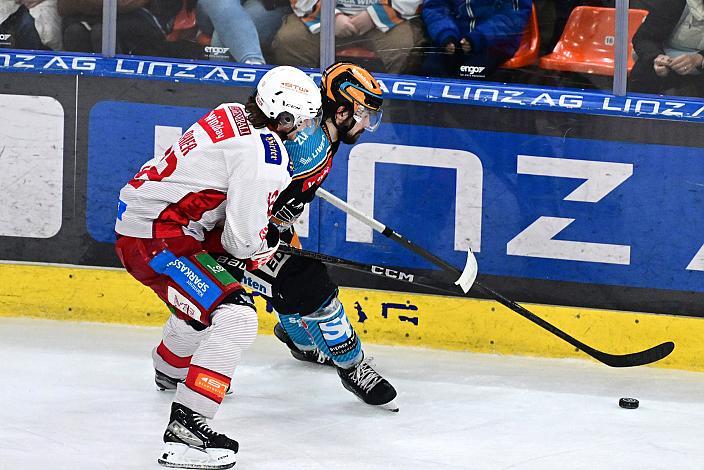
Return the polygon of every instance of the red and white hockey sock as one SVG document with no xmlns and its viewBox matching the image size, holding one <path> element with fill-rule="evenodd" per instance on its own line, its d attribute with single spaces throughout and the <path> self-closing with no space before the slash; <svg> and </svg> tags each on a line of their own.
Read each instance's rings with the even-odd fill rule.
<svg viewBox="0 0 704 470">
<path fill-rule="evenodd" d="M 193 355 L 185 383 L 178 384 L 174 401 L 182 404 L 208 418 L 213 418 L 225 393 L 236 368 L 240 361 L 243 351 L 249 348 L 256 337 L 258 322 L 256 311 L 250 306 L 226 304 L 218 307 L 213 313 L 211 326 L 206 330 L 208 334 L 203 340 Z"/>
</svg>

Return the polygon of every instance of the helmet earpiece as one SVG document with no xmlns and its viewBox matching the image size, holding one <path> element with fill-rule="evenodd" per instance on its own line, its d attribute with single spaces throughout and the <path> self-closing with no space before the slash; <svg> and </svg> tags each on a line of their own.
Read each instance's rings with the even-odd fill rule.
<svg viewBox="0 0 704 470">
<path fill-rule="evenodd" d="M 280 113 L 276 119 L 278 124 L 284 127 L 289 127 L 293 126 L 295 122 L 295 118 L 294 117 L 291 113 L 285 111 Z"/>
</svg>

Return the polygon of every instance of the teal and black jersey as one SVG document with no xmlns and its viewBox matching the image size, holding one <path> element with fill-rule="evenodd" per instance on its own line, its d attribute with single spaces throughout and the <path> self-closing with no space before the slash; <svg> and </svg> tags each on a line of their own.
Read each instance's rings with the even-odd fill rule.
<svg viewBox="0 0 704 470">
<path fill-rule="evenodd" d="M 300 133 L 294 141 L 285 141 L 285 146 L 293 166 L 292 182 L 278 197 L 272 212 L 276 213 L 281 206 L 293 198 L 300 203 L 309 203 L 313 198 L 318 187 L 320 187 L 331 170 L 334 155 L 339 147 L 339 142 L 331 143 L 331 138 L 325 126 L 320 126 L 313 135 L 307 136 Z"/>
</svg>

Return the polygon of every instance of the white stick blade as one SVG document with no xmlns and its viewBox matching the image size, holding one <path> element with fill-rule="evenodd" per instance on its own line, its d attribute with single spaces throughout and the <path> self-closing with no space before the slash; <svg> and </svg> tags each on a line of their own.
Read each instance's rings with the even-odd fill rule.
<svg viewBox="0 0 704 470">
<path fill-rule="evenodd" d="M 466 294 L 470 290 L 476 279 L 478 272 L 478 264 L 476 259 L 472 252 L 468 250 L 467 255 L 467 259 L 465 267 L 461 275 L 454 284 L 458 285 Z"/>
</svg>

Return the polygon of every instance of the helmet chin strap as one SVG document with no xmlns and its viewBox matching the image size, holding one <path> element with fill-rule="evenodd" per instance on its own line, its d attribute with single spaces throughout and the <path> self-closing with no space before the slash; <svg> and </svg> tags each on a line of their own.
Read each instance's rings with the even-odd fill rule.
<svg viewBox="0 0 704 470">
<path fill-rule="evenodd" d="M 285 134 L 287 140 L 292 140 L 294 139 L 289 139 L 290 135 L 296 131 L 296 127 L 294 126 L 291 130 L 286 133 Z"/>
</svg>

